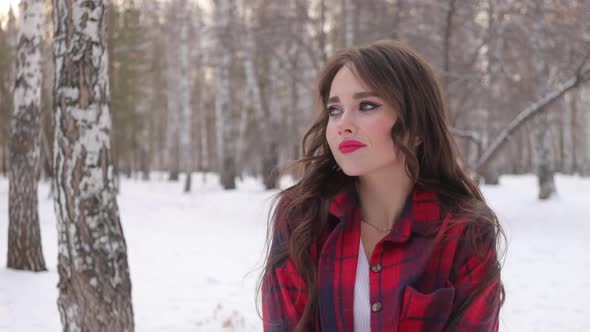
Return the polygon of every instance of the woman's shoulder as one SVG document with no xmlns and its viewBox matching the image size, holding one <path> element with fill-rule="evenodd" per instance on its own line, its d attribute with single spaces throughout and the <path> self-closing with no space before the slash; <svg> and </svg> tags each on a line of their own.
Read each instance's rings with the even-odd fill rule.
<svg viewBox="0 0 590 332">
<path fill-rule="evenodd" d="M 502 246 L 505 242 L 504 232 L 493 210 L 484 203 L 478 204 L 476 208 L 459 208 L 449 212 L 448 218 L 449 218 L 448 226 L 445 232 L 446 238 L 457 242 L 457 250 L 456 261 L 461 262 L 470 260 L 487 259 L 499 260 L 499 256 Z"/>
</svg>

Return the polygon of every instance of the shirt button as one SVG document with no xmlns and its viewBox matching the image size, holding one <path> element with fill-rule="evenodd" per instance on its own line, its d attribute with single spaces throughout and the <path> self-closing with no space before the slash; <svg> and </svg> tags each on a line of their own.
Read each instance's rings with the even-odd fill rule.
<svg viewBox="0 0 590 332">
<path fill-rule="evenodd" d="M 379 312 L 382 308 L 382 303 L 380 302 L 376 302 L 372 304 L 371 307 L 372 312 Z"/>
<path fill-rule="evenodd" d="M 380 264 L 375 264 L 371 266 L 371 270 L 376 273 L 380 272 L 382 269 L 382 265 Z"/>
</svg>

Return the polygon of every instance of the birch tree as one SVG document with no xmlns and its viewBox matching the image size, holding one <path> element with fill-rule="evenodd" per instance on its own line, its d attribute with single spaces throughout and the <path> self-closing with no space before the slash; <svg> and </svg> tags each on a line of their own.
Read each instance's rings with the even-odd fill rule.
<svg viewBox="0 0 590 332">
<path fill-rule="evenodd" d="M 3 46 L 0 52 L 0 77 L 2 80 L 0 84 L 2 88 L 0 97 L 2 97 L 0 104 L 0 120 L 4 120 L 0 124 L 2 143 L 0 147 L 0 153 L 2 157 L 0 160 L 0 171 L 4 174 L 8 173 L 9 161 L 9 148 L 8 144 L 10 117 L 13 112 L 13 108 L 14 86 L 16 70 L 14 63 L 17 36 L 18 34 L 16 23 L 16 18 L 11 4 L 8 11 L 8 18 L 5 26 Z"/>
<path fill-rule="evenodd" d="M 38 210 L 38 200 L 37 181 L 40 168 L 40 141 L 41 123 L 40 114 L 42 75 L 41 68 L 41 47 L 43 15 L 44 5 L 43 0 L 21 0 L 16 67 L 16 78 L 14 94 L 14 111 L 11 124 L 10 139 L 9 207 L 9 219 L 7 267 L 21 270 L 46 271 L 42 250 Z"/>
<path fill-rule="evenodd" d="M 204 44 L 205 36 L 205 25 L 203 21 L 203 13 L 201 8 L 197 6 L 196 17 L 196 23 L 194 27 L 194 34 L 197 38 L 195 49 L 195 56 L 193 57 L 195 72 L 193 79 L 194 96 L 193 101 L 194 108 L 197 112 L 196 117 L 196 128 L 198 128 L 196 138 L 194 135 L 195 143 L 199 146 L 197 158 L 198 169 L 203 172 L 203 183 L 206 179 L 206 173 L 209 169 L 209 133 L 207 124 L 208 122 L 208 109 L 206 106 L 206 96 L 207 82 L 204 78 L 205 76 L 204 69 L 206 60 L 206 56 Z"/>
<path fill-rule="evenodd" d="M 252 109 L 254 110 L 257 128 L 264 135 L 259 135 L 258 153 L 261 153 L 263 183 L 268 190 L 276 187 L 277 173 L 276 168 L 278 163 L 277 156 L 277 122 L 275 120 L 280 112 L 279 106 L 280 104 L 280 93 L 277 93 L 278 83 L 277 57 L 270 54 L 270 67 L 266 72 L 269 76 L 267 80 L 269 82 L 265 95 L 263 92 L 260 74 L 266 71 L 257 70 L 256 61 L 258 48 L 254 32 L 259 26 L 257 13 L 261 9 L 262 3 L 257 1 L 253 9 L 251 27 L 245 29 L 246 33 L 244 39 L 244 58 L 243 63 L 248 89 L 248 93 Z M 274 3 L 269 5 L 269 11 L 279 13 L 278 9 L 272 7 L 278 4 Z M 243 149 L 238 148 L 239 156 L 243 155 Z M 246 121 L 241 119 L 241 127 L 246 125 Z M 267 104 L 268 109 L 264 109 Z"/>
<path fill-rule="evenodd" d="M 355 18 L 357 17 L 356 8 L 354 0 L 342 0 L 342 11 L 344 34 L 344 46 L 349 47 L 353 46 L 355 42 Z"/>
<path fill-rule="evenodd" d="M 215 15 L 217 23 L 216 30 L 217 51 L 220 55 L 217 57 L 215 109 L 217 156 L 218 160 L 218 168 L 220 175 L 220 183 L 224 189 L 236 189 L 235 179 L 237 172 L 235 159 L 236 151 L 235 146 L 236 142 L 232 139 L 235 134 L 234 121 L 232 121 L 232 111 L 230 101 L 231 96 L 230 91 L 230 68 L 232 60 L 232 50 L 231 43 L 233 38 L 230 27 L 230 18 L 234 16 L 235 6 L 235 0 L 221 0 L 216 3 L 215 11 Z"/>
<path fill-rule="evenodd" d="M 581 135 L 586 142 L 585 149 L 583 149 L 583 153 L 579 158 L 583 160 L 583 164 L 581 167 L 581 174 L 586 176 L 590 176 L 590 130 L 587 129 L 590 128 L 590 113 L 587 109 L 590 109 L 590 87 L 586 87 L 580 92 L 581 97 L 580 104 L 587 110 L 580 116 L 582 125 L 587 130 Z"/>
<path fill-rule="evenodd" d="M 185 179 L 184 192 L 190 192 L 191 188 L 191 176 L 193 160 L 191 132 L 192 120 L 192 111 L 190 98 L 191 84 L 191 80 L 190 55 L 189 51 L 190 43 L 188 34 L 190 21 L 187 0 L 180 0 L 180 51 L 180 108 L 181 115 L 180 130 L 181 167 L 186 176 Z"/>
<path fill-rule="evenodd" d="M 538 197 L 541 199 L 547 199 L 556 191 L 552 161 L 552 152 L 549 145 L 549 119 L 550 113 L 541 114 L 537 121 L 537 125 L 532 134 L 533 136 L 538 181 L 539 185 L 539 190 Z M 532 66 L 541 78 L 536 85 L 540 95 L 545 95 L 548 91 L 555 75 L 550 71 L 543 46 L 547 43 L 547 35 L 545 9 L 543 4 L 539 2 L 535 2 L 532 7 L 534 18 L 534 22 L 532 31 L 533 37 L 531 40 L 533 52 L 532 61 Z"/>
<path fill-rule="evenodd" d="M 166 27 L 166 51 L 165 55 L 166 61 L 166 96 L 167 104 L 165 150 L 168 169 L 169 171 L 169 180 L 177 181 L 179 177 L 180 167 L 180 153 L 179 144 L 180 134 L 179 130 L 181 118 L 180 111 L 180 80 L 181 74 L 179 65 L 178 67 L 180 43 L 178 21 L 180 14 L 183 10 L 179 5 L 179 0 L 173 0 L 168 5 L 166 16 L 168 23 Z"/>
<path fill-rule="evenodd" d="M 54 23 L 55 103 L 54 116 L 55 134 L 54 139 L 55 201 L 58 235 L 58 260 L 59 288 L 58 307 L 64 331 L 134 331 L 134 326 L 127 249 L 116 200 L 111 152 L 111 120 L 109 106 L 109 97 L 107 37 L 107 2 L 102 0 L 77 1 L 69 0 L 54 0 L 53 7 Z"/>
</svg>

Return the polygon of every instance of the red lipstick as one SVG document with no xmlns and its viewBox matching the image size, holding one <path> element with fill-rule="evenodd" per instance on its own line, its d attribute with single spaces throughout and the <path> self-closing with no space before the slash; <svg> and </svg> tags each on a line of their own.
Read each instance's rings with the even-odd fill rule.
<svg viewBox="0 0 590 332">
<path fill-rule="evenodd" d="M 345 154 L 351 153 L 365 146 L 364 144 L 358 141 L 354 140 L 348 140 L 341 142 L 338 147 L 341 152 Z"/>
</svg>

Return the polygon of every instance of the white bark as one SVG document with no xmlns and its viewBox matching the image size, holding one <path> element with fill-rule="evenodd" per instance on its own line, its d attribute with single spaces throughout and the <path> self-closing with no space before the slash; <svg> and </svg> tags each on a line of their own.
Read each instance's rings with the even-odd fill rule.
<svg viewBox="0 0 590 332">
<path fill-rule="evenodd" d="M 201 151 L 199 159 L 201 163 L 201 167 L 204 172 L 208 171 L 209 167 L 209 155 L 208 150 L 209 144 L 208 139 L 209 133 L 207 125 L 207 119 L 205 109 L 204 97 L 199 100 L 199 113 L 200 111 L 199 126 L 200 130 L 199 131 Z"/>
<path fill-rule="evenodd" d="M 343 0 L 343 18 L 345 37 L 345 47 L 349 47 L 354 45 L 354 41 L 355 35 L 354 37 L 355 28 L 354 24 L 355 22 L 354 17 L 359 14 L 356 12 L 353 0 Z"/>
<path fill-rule="evenodd" d="M 550 122 L 548 113 L 540 114 L 534 134 L 535 140 L 535 151 L 538 182 L 539 184 L 539 193 L 538 197 L 541 199 L 547 199 L 555 192 L 554 173 L 554 169 L 552 163 L 552 156 L 549 138 Z M 536 20 L 533 25 L 532 34 L 532 48 L 534 52 L 532 57 L 533 67 L 540 78 L 537 80 L 539 95 L 546 95 L 555 76 L 549 69 L 546 59 L 546 54 L 543 43 L 546 42 L 545 9 L 543 4 L 536 2 L 533 8 Z"/>
<path fill-rule="evenodd" d="M 16 67 L 16 78 L 14 94 L 14 111 L 11 123 L 10 136 L 9 210 L 8 256 L 7 265 L 10 268 L 35 271 L 46 271 L 42 250 L 38 211 L 37 180 L 40 164 L 40 144 L 41 122 L 40 114 L 42 77 L 41 58 L 42 27 L 44 20 L 44 5 L 43 0 L 22 0 L 20 6 L 20 15 L 18 35 L 18 43 Z"/>
<path fill-rule="evenodd" d="M 151 136 L 151 128 L 154 104 L 153 103 L 156 97 L 157 91 L 160 87 L 158 79 L 154 73 L 150 72 L 149 66 L 156 61 L 155 56 L 151 51 L 149 43 L 159 37 L 154 24 L 153 13 L 157 11 L 158 4 L 151 1 L 144 1 L 140 3 L 132 2 L 126 5 L 135 7 L 140 13 L 139 25 L 143 28 L 145 35 L 140 46 L 141 51 L 145 54 L 143 63 L 139 65 L 140 73 L 150 81 L 139 85 L 140 97 L 137 101 L 137 111 L 141 118 L 141 127 L 139 133 L 138 145 L 139 161 L 139 166 L 143 180 L 149 180 L 153 159 L 153 152 Z"/>
<path fill-rule="evenodd" d="M 218 165 L 221 169 L 225 158 L 226 142 L 226 135 L 225 130 L 231 120 L 229 117 L 230 112 L 229 107 L 229 100 L 230 96 L 229 85 L 229 69 L 231 62 L 231 56 L 227 48 L 222 46 L 224 44 L 221 30 L 228 25 L 229 20 L 227 16 L 229 4 L 229 0 L 220 0 L 218 3 L 217 13 L 218 31 L 218 43 L 220 52 L 217 65 L 215 106 L 216 124 L 216 141 L 217 149 Z"/>
<path fill-rule="evenodd" d="M 54 18 L 55 107 L 54 114 L 55 133 L 54 148 L 55 186 L 55 210 L 57 219 L 59 292 L 58 306 L 64 331 L 134 331 L 134 325 L 127 250 L 116 199 L 111 151 L 111 119 L 109 105 L 108 59 L 106 26 L 107 22 L 107 5 L 105 1 L 91 0 L 82 2 L 70 0 L 54 0 L 53 12 Z"/>
<path fill-rule="evenodd" d="M 190 69 L 189 38 L 188 33 L 189 23 L 189 19 L 187 4 L 187 0 L 180 0 L 180 51 L 180 106 L 181 115 L 180 128 L 180 133 L 181 169 L 186 174 L 184 191 L 189 193 L 190 189 L 191 174 L 193 161 L 192 151 L 191 136 L 192 112 L 190 100 Z"/>
<path fill-rule="evenodd" d="M 235 0 L 219 0 L 215 9 L 215 15 L 217 23 L 216 29 L 217 49 L 219 53 L 217 62 L 216 91 L 215 101 L 216 129 L 216 138 L 218 162 L 218 167 L 222 186 L 226 189 L 235 189 L 235 184 L 236 167 L 235 160 L 236 153 L 235 148 L 235 124 L 232 118 L 232 108 L 230 104 L 230 69 L 232 58 L 233 37 L 230 24 L 235 16 L 236 7 Z"/>
<path fill-rule="evenodd" d="M 583 128 L 583 133 L 581 136 L 586 137 L 583 140 L 584 144 L 584 148 L 581 150 L 584 152 L 581 158 L 579 158 L 583 160 L 583 164 L 580 168 L 582 169 L 582 174 L 586 176 L 590 176 L 590 87 L 585 87 L 581 89 L 580 96 L 579 110 L 580 110 L 583 125 L 579 127 Z"/>
<path fill-rule="evenodd" d="M 172 179 L 177 179 L 179 170 L 179 133 L 181 117 L 180 85 L 180 79 L 181 75 L 179 64 L 179 55 L 180 43 L 179 32 L 176 25 L 171 24 L 167 26 L 166 41 L 166 76 L 167 106 L 166 147 L 166 157 L 168 168 Z M 178 4 L 178 0 L 168 4 L 172 7 L 167 20 L 174 20 L 176 23 L 180 10 Z"/>
<path fill-rule="evenodd" d="M 256 44 L 254 35 L 252 31 L 257 25 L 256 15 L 254 15 L 252 27 L 246 29 L 246 34 L 244 40 L 244 59 L 243 64 L 245 72 L 247 91 L 248 89 L 247 97 L 250 101 L 251 107 L 255 113 L 256 123 L 260 132 L 266 134 L 260 135 L 260 151 L 264 156 L 267 152 L 271 138 L 269 127 L 269 120 L 265 115 L 263 103 L 263 97 L 255 65 L 256 51 Z M 240 122 L 240 137 L 245 134 L 247 123 L 247 112 L 243 112 Z M 243 145 L 242 140 L 238 139 L 238 155 L 243 157 Z"/>
<path fill-rule="evenodd" d="M 216 137 L 216 141 L 218 165 L 221 169 L 225 157 L 226 143 L 224 130 L 228 121 L 229 105 L 229 76 L 230 54 L 222 54 L 217 68 L 216 83 L 215 109 Z"/>
<path fill-rule="evenodd" d="M 574 110 L 575 96 L 567 95 L 563 97 L 565 100 L 563 104 L 565 108 L 564 110 L 562 122 L 562 149 L 563 149 L 562 153 L 563 159 L 561 168 L 563 173 L 571 174 L 574 170 L 575 143 L 574 134 L 574 128 L 575 124 L 573 121 L 573 114 Z"/>
<path fill-rule="evenodd" d="M 197 142 L 195 143 L 199 145 L 198 161 L 200 170 L 203 171 L 203 179 L 206 179 L 205 172 L 209 169 L 208 137 L 207 116 L 208 112 L 205 101 L 206 95 L 205 93 L 207 84 L 204 78 L 205 76 L 205 50 L 204 43 L 205 25 L 203 21 L 203 13 L 201 8 L 197 8 L 196 29 L 197 38 L 196 45 L 195 65 L 197 72 L 196 79 L 196 97 L 197 123 L 196 128 L 198 128 Z"/>
</svg>

